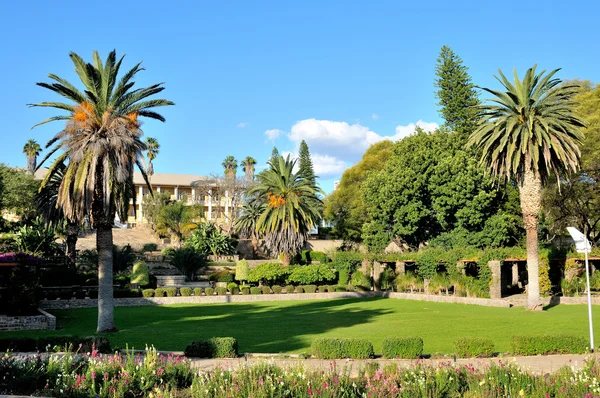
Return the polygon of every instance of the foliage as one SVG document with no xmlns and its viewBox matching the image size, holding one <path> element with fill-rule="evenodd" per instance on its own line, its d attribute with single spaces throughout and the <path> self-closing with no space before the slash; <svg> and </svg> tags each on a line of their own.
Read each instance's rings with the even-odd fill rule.
<svg viewBox="0 0 600 398">
<path fill-rule="evenodd" d="M 245 286 L 244 286 L 240 288 L 242 295 L 246 295 L 250 294 L 250 288 L 249 288 Z"/>
<path fill-rule="evenodd" d="M 361 339 L 322 338 L 320 339 L 315 339 L 311 345 L 312 352 L 315 357 L 321 359 L 341 359 L 345 358 L 356 359 L 365 359 L 372 358 L 374 355 L 373 345 L 369 341 Z"/>
<path fill-rule="evenodd" d="M 198 215 L 198 210 L 196 207 L 187 205 L 182 201 L 174 201 L 163 206 L 160 211 L 158 216 L 157 233 L 165 236 L 169 234 L 176 235 L 180 248 L 185 234 L 195 229 L 197 225 L 193 221 Z"/>
<path fill-rule="evenodd" d="M 213 296 L 215 291 L 214 290 L 213 288 L 208 287 L 206 288 L 205 289 L 205 295 L 208 296 Z"/>
<path fill-rule="evenodd" d="M 231 178 L 235 178 L 238 166 L 237 161 L 232 155 L 226 157 L 222 163 L 222 165 L 224 169 L 225 176 Z"/>
<path fill-rule="evenodd" d="M 206 266 L 206 261 L 204 257 L 196 252 L 192 247 L 183 247 L 174 250 L 170 262 L 170 264 L 179 270 L 189 280 L 195 280 L 198 271 L 202 268 Z"/>
<path fill-rule="evenodd" d="M 193 292 L 194 296 L 201 296 L 203 292 L 203 288 L 197 287 L 193 289 Z"/>
<path fill-rule="evenodd" d="M 215 290 L 218 296 L 223 296 L 227 294 L 227 288 L 225 287 L 217 287 Z"/>
<path fill-rule="evenodd" d="M 145 289 L 143 290 L 142 291 L 142 296 L 146 298 L 154 297 L 155 291 L 154 289 Z"/>
<path fill-rule="evenodd" d="M 365 275 L 360 271 L 355 271 L 352 275 L 351 285 L 357 289 L 358 290 L 370 290 L 371 286 L 371 279 Z"/>
<path fill-rule="evenodd" d="M 239 261 L 236 265 L 235 274 L 235 280 L 237 280 L 241 282 L 248 280 L 249 274 L 249 268 L 248 261 L 244 259 Z"/>
<path fill-rule="evenodd" d="M 224 234 L 221 228 L 213 223 L 209 222 L 197 224 L 197 228 L 192 233 L 186 240 L 185 245 L 187 247 L 192 247 L 197 252 L 204 255 L 230 255 L 235 253 L 238 242 Z"/>
<path fill-rule="evenodd" d="M 234 282 L 231 282 L 227 284 L 227 290 L 231 292 L 234 289 L 238 289 L 239 287 L 239 285 L 238 284 Z"/>
<path fill-rule="evenodd" d="M 0 163 L 0 210 L 12 210 L 18 215 L 27 218 L 33 218 L 36 209 L 35 196 L 39 186 L 39 182 L 35 180 L 32 175 L 21 169 L 10 167 Z"/>
<path fill-rule="evenodd" d="M 302 286 L 297 286 L 296 288 L 295 286 L 294 293 L 298 293 L 302 294 L 306 291 L 304 291 L 304 287 Z"/>
<path fill-rule="evenodd" d="M 265 295 L 271 294 L 273 293 L 272 289 L 268 286 L 262 286 L 261 290 L 262 294 L 267 294 Z"/>
<path fill-rule="evenodd" d="M 131 246 L 128 244 L 124 246 L 123 245 L 120 249 L 117 245 L 113 245 L 113 272 L 116 273 L 122 272 L 132 266 L 136 259 L 136 256 Z"/>
<path fill-rule="evenodd" d="M 159 217 L 161 212 L 164 207 L 171 203 L 170 194 L 167 192 L 161 191 L 163 192 L 153 192 L 152 194 L 144 195 L 143 198 L 143 206 L 144 216 L 152 226 L 156 229 L 159 222 Z"/>
<path fill-rule="evenodd" d="M 283 289 L 281 286 L 277 285 L 273 285 L 271 288 L 273 292 L 273 293 L 278 294 L 282 293 Z"/>
<path fill-rule="evenodd" d="M 158 246 L 156 243 L 146 243 L 143 245 L 142 252 L 143 253 L 148 252 L 152 252 L 157 250 Z"/>
<path fill-rule="evenodd" d="M 154 292 L 154 296 L 157 297 L 165 297 L 166 295 L 166 289 L 164 288 L 156 288 Z"/>
<path fill-rule="evenodd" d="M 149 272 L 147 264 L 143 261 L 137 261 L 133 264 L 133 268 L 130 280 L 132 284 L 136 284 L 140 286 L 146 286 L 150 284 L 149 276 Z"/>
<path fill-rule="evenodd" d="M 398 338 L 387 338 L 383 340 L 383 344 L 382 351 L 384 358 L 404 358 L 409 359 L 420 358 L 423 353 L 423 340 L 419 337 L 402 337 Z"/>
<path fill-rule="evenodd" d="M 334 280 L 336 276 L 335 271 L 329 266 L 321 264 L 310 264 L 312 265 L 298 266 L 293 268 L 287 279 L 288 283 L 310 284 L 321 283 Z"/>
<path fill-rule="evenodd" d="M 177 294 L 177 288 L 173 287 L 169 287 L 165 288 L 166 297 L 175 297 Z"/>
<path fill-rule="evenodd" d="M 259 287 L 251 287 L 250 290 L 250 294 L 253 295 L 257 295 L 262 294 L 262 289 Z"/>
<path fill-rule="evenodd" d="M 0 339 L 0 351 L 5 351 L 10 350 L 18 352 L 45 352 L 62 351 L 66 352 L 73 351 L 90 352 L 94 349 L 101 353 L 111 353 L 110 341 L 106 337 L 98 336 L 83 337 L 68 335 L 63 336 L 58 336 L 42 337 L 37 339 L 25 338 L 4 338 Z"/>
<path fill-rule="evenodd" d="M 317 286 L 315 285 L 303 285 L 302 287 L 305 293 L 307 293 L 312 294 L 317 292 Z"/>
<path fill-rule="evenodd" d="M 250 270 L 248 277 L 248 281 L 253 282 L 259 282 L 265 284 L 271 285 L 276 281 L 283 279 L 289 272 L 289 270 L 284 268 L 281 264 L 277 263 L 263 263 Z"/>
<path fill-rule="evenodd" d="M 218 282 L 233 282 L 234 278 L 234 274 L 228 269 L 225 269 L 212 274 L 209 277 L 209 281 Z"/>
<path fill-rule="evenodd" d="M 525 336 L 514 336 L 511 345 L 511 352 L 515 355 L 542 355 L 565 354 L 583 354 L 588 352 L 589 344 L 585 338 L 568 335 L 547 335 Z"/>
<path fill-rule="evenodd" d="M 19 228 L 14 236 L 15 243 L 17 250 L 38 256 L 47 257 L 58 255 L 60 252 L 60 246 L 55 242 L 56 238 L 55 231 L 53 227 L 44 224 L 41 218 L 37 218 L 31 225 L 25 225 Z"/>
<path fill-rule="evenodd" d="M 236 358 L 238 355 L 237 348 L 238 350 L 238 344 L 236 339 L 232 337 L 216 337 L 211 339 L 196 341 L 187 346 L 184 352 L 186 356 L 190 357 L 213 358 Z"/>
<path fill-rule="evenodd" d="M 248 156 L 241 162 L 241 166 L 244 170 L 246 178 L 246 183 L 249 185 L 253 183 L 254 179 L 255 166 L 257 162 L 255 159 L 250 156 Z"/>
<path fill-rule="evenodd" d="M 454 348 L 457 356 L 461 358 L 467 358 L 478 357 L 476 358 L 491 357 L 494 353 L 494 344 L 492 340 L 486 338 L 474 337 L 472 338 L 466 337 L 458 339 L 454 342 Z"/>
<path fill-rule="evenodd" d="M 148 176 L 152 176 L 154 173 L 153 162 L 159 153 L 160 145 L 156 139 L 152 137 L 146 137 L 145 142 L 147 153 L 148 161 L 147 172 Z"/>
<path fill-rule="evenodd" d="M 288 285 L 286 286 L 285 287 L 285 292 L 288 293 L 293 293 L 295 289 L 293 285 Z"/>
</svg>

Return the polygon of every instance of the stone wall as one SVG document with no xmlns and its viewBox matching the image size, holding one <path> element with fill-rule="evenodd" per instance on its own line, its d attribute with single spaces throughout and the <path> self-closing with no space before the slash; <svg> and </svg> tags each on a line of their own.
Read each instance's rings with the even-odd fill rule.
<svg viewBox="0 0 600 398">
<path fill-rule="evenodd" d="M 0 331 L 9 331 L 32 330 L 56 330 L 56 317 L 40 309 L 40 315 L 24 316 L 0 316 Z"/>
<path fill-rule="evenodd" d="M 411 293 L 382 292 L 382 296 L 397 299 L 422 301 L 433 302 L 455 303 L 476 305 L 492 307 L 510 307 L 511 305 L 508 301 L 500 299 L 474 298 L 449 296 L 434 295 Z"/>
</svg>

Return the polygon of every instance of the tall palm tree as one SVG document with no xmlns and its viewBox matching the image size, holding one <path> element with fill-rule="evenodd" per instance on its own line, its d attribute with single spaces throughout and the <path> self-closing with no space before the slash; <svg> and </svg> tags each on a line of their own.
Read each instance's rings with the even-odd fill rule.
<svg viewBox="0 0 600 398">
<path fill-rule="evenodd" d="M 242 212 L 240 216 L 236 221 L 234 226 L 237 233 L 238 233 L 244 238 L 250 238 L 253 250 L 253 258 L 257 257 L 260 234 L 257 229 L 257 224 L 262 214 L 265 211 L 267 204 L 254 198 L 242 206 Z"/>
<path fill-rule="evenodd" d="M 162 208 L 158 216 L 157 233 L 162 234 L 171 234 L 176 235 L 179 247 L 182 246 L 184 234 L 196 228 L 197 224 L 192 221 L 197 217 L 197 209 L 191 206 L 187 206 L 181 201 L 175 201 L 168 204 Z"/>
<path fill-rule="evenodd" d="M 39 125 L 53 121 L 66 120 L 66 125 L 47 145 L 57 144 L 47 155 L 46 159 L 59 150 L 63 151 L 49 168 L 49 174 L 65 160 L 69 161 L 58 192 L 57 202 L 67 218 L 81 220 L 88 216 L 97 233 L 97 246 L 99 261 L 98 333 L 116 330 L 114 324 L 112 229 L 116 212 L 127 208 L 132 189 L 134 163 L 138 166 L 147 182 L 147 177 L 141 162 L 142 152 L 146 147 L 141 140 L 140 116 L 165 121 L 164 117 L 152 109 L 157 107 L 173 105 L 173 102 L 163 99 L 146 99 L 163 91 L 162 83 L 132 90 L 134 76 L 143 69 L 140 62 L 118 79 L 123 56 L 117 62 L 116 53 L 113 49 L 103 63 L 98 53 L 93 51 L 93 63 L 87 63 L 76 53 L 69 53 L 76 72 L 84 87 L 83 92 L 67 81 L 53 74 L 48 74 L 54 83 L 36 83 L 66 98 L 68 102 L 41 102 L 30 106 L 54 108 L 67 111 L 67 115 L 58 115 L 42 121 Z"/>
<path fill-rule="evenodd" d="M 258 199 L 267 204 L 256 224 L 256 230 L 265 236 L 265 244 L 272 253 L 283 254 L 283 265 L 288 265 L 292 256 L 302 248 L 307 240 L 310 229 L 319 220 L 319 210 L 310 204 L 318 203 L 322 205 L 321 200 L 316 195 L 318 189 L 312 182 L 302 178 L 299 174 L 293 171 L 296 161 L 290 159 L 289 154 L 287 158 L 279 157 L 268 162 L 270 168 L 258 175 L 258 185 L 250 190 L 250 194 L 256 194 Z"/>
<path fill-rule="evenodd" d="M 160 145 L 156 139 L 151 137 L 147 137 L 145 141 L 146 148 L 147 152 L 148 162 L 148 166 L 146 172 L 150 180 L 154 173 L 153 164 L 152 163 L 159 153 Z"/>
<path fill-rule="evenodd" d="M 255 164 L 256 166 L 257 161 L 253 158 L 249 156 L 248 156 L 241 162 L 241 166 L 244 168 L 246 179 L 247 184 L 250 185 L 254 180 Z"/>
<path fill-rule="evenodd" d="M 235 178 L 238 166 L 237 161 L 232 155 L 226 157 L 222 163 L 222 165 L 224 168 L 224 172 L 226 177 L 231 178 Z"/>
<path fill-rule="evenodd" d="M 526 231 L 528 279 L 528 308 L 534 310 L 541 309 L 539 284 L 538 235 L 539 214 L 541 209 L 541 188 L 550 175 L 561 176 L 577 170 L 580 156 L 579 146 L 584 138 L 580 130 L 584 124 L 574 115 L 572 97 L 577 91 L 576 86 L 560 86 L 560 79 L 552 77 L 557 73 L 558 69 L 546 74 L 545 70 L 537 75 L 535 66 L 527 70 L 522 82 L 515 71 L 513 84 L 499 71 L 500 78 L 496 77 L 506 91 L 499 91 L 483 88 L 492 95 L 491 104 L 485 104 L 481 106 L 483 118 L 478 128 L 469 138 L 469 145 L 474 146 L 482 152 L 481 163 L 489 168 L 490 173 L 501 178 L 514 178 L 518 184 L 523 218 Z"/>
<path fill-rule="evenodd" d="M 33 139 L 29 139 L 23 148 L 23 153 L 25 153 L 27 158 L 27 162 L 28 166 L 27 167 L 30 174 L 34 174 L 37 164 L 37 157 L 40 153 L 41 149 L 40 145 Z"/>
</svg>

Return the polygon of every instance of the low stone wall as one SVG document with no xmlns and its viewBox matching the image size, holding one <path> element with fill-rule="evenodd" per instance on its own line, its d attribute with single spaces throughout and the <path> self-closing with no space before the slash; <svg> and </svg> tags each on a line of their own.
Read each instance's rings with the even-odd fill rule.
<svg viewBox="0 0 600 398">
<path fill-rule="evenodd" d="M 39 308 L 40 315 L 22 316 L 0 316 L 0 331 L 9 331 L 32 330 L 56 330 L 56 317 Z"/>
<path fill-rule="evenodd" d="M 511 305 L 508 301 L 500 299 L 475 298 L 433 295 L 413 293 L 404 293 L 382 292 L 381 296 L 397 299 L 433 302 L 454 303 L 477 305 L 492 307 L 511 307 Z"/>
</svg>

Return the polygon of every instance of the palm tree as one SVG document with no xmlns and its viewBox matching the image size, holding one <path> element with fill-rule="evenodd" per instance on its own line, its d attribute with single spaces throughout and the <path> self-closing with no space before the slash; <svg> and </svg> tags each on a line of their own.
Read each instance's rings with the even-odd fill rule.
<svg viewBox="0 0 600 398">
<path fill-rule="evenodd" d="M 496 77 L 506 91 L 499 91 L 483 88 L 493 95 L 492 104 L 481 105 L 483 119 L 476 131 L 469 137 L 469 145 L 474 146 L 482 152 L 481 163 L 489 168 L 490 173 L 499 178 L 515 178 L 519 188 L 522 212 L 526 231 L 528 279 L 528 308 L 533 310 L 541 309 L 539 284 L 538 235 L 539 214 L 541 209 L 541 190 L 551 174 L 557 177 L 577 171 L 580 155 L 579 146 L 584 139 L 580 129 L 584 125 L 573 113 L 572 97 L 578 88 L 569 85 L 561 86 L 559 78 L 553 78 L 558 69 L 546 74 L 545 70 L 537 75 L 535 66 L 527 70 L 522 82 L 514 70 L 514 85 L 499 71 L 500 78 Z"/>
<path fill-rule="evenodd" d="M 27 158 L 27 162 L 28 166 L 27 167 L 30 174 L 34 174 L 37 164 L 37 157 L 40 153 L 41 149 L 40 145 L 33 139 L 29 139 L 23 148 L 23 153 L 25 153 Z"/>
<path fill-rule="evenodd" d="M 29 106 L 54 108 L 69 112 L 42 121 L 39 125 L 58 120 L 66 120 L 66 125 L 47 145 L 57 144 L 47 155 L 46 159 L 59 150 L 63 151 L 49 169 L 49 174 L 65 160 L 69 161 L 58 191 L 57 204 L 69 219 L 82 220 L 88 215 L 92 225 L 97 231 L 97 246 L 99 262 L 98 332 L 115 331 L 114 323 L 112 229 L 116 212 L 127 208 L 132 189 L 134 163 L 138 166 L 147 182 L 147 177 L 141 162 L 142 152 L 146 147 L 141 140 L 140 116 L 163 121 L 164 117 L 152 109 L 157 107 L 173 105 L 171 101 L 147 98 L 159 93 L 164 89 L 161 83 L 133 90 L 135 75 L 143 69 L 140 62 L 118 79 L 119 72 L 123 57 L 117 61 L 114 49 L 103 63 L 98 53 L 93 51 L 93 63 L 87 63 L 76 53 L 69 53 L 76 72 L 84 87 L 83 92 L 67 81 L 53 74 L 48 74 L 54 83 L 36 83 L 66 98 L 69 102 L 43 102 Z"/>
<path fill-rule="evenodd" d="M 293 171 L 296 161 L 290 159 L 289 154 L 287 158 L 279 157 L 268 162 L 270 169 L 266 170 L 258 175 L 258 185 L 250 190 L 250 194 L 257 194 L 258 199 L 266 203 L 265 209 L 256 223 L 256 230 L 265 236 L 265 244 L 272 253 L 283 254 L 283 265 L 288 265 L 291 257 L 303 247 L 307 239 L 310 229 L 319 218 L 319 210 L 310 204 L 318 203 L 322 205 L 321 200 L 316 195 L 318 189 L 312 182 L 302 178 L 299 174 Z"/>
<path fill-rule="evenodd" d="M 232 155 L 226 157 L 222 163 L 222 167 L 223 166 L 225 170 L 224 171 L 226 177 L 231 178 L 235 178 L 238 166 L 237 161 Z"/>
<path fill-rule="evenodd" d="M 242 212 L 240 217 L 236 220 L 235 227 L 236 232 L 245 238 L 250 238 L 251 240 L 253 251 L 253 258 L 257 258 L 258 247 L 260 235 L 257 229 L 257 224 L 262 214 L 265 210 L 267 205 L 259 200 L 253 199 L 242 206 Z"/>
<path fill-rule="evenodd" d="M 164 206 L 161 210 L 158 217 L 157 233 L 162 234 L 170 233 L 177 237 L 179 247 L 182 247 L 183 238 L 184 234 L 196 228 L 197 225 L 192 221 L 196 218 L 197 213 L 193 207 L 185 205 L 182 201 L 175 201 Z"/>
<path fill-rule="evenodd" d="M 255 164 L 258 162 L 253 158 L 249 156 L 248 156 L 241 162 L 241 166 L 244 168 L 247 184 L 250 185 L 254 180 Z"/>
<path fill-rule="evenodd" d="M 149 179 L 153 176 L 154 172 L 153 167 L 153 161 L 157 156 L 159 152 L 160 145 L 156 139 L 151 137 L 147 137 L 145 141 L 147 152 L 147 156 L 149 161 L 148 166 L 146 171 Z"/>
</svg>

